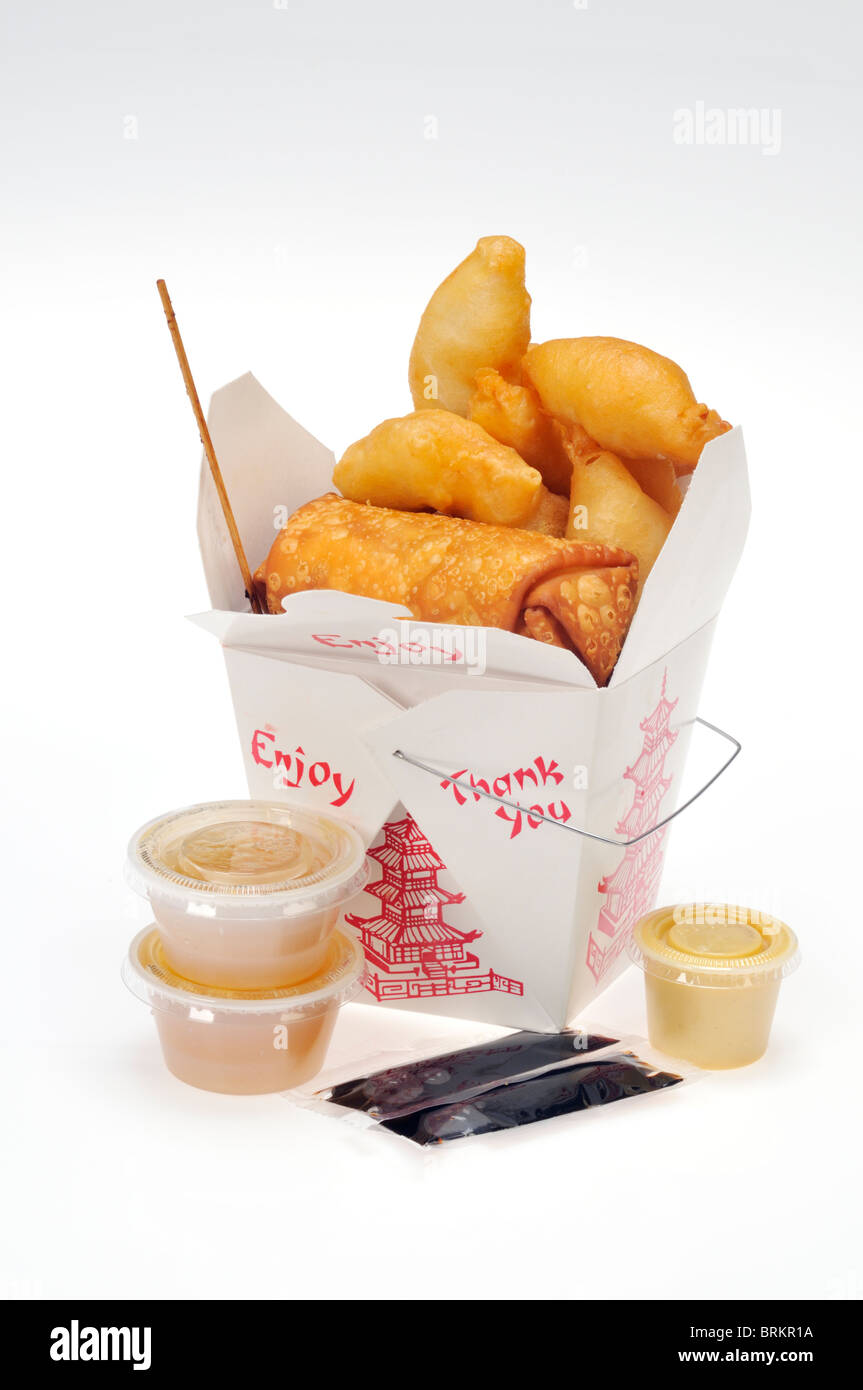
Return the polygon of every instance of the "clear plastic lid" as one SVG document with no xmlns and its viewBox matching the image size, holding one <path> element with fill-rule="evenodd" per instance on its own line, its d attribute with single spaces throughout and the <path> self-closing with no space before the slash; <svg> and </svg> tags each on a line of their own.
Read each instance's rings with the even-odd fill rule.
<svg viewBox="0 0 863 1390">
<path fill-rule="evenodd" d="M 197 805 L 161 815 L 138 830 L 129 843 L 127 866 L 129 882 L 145 897 L 155 893 L 173 900 L 174 907 L 196 911 L 203 903 L 229 915 L 272 914 L 289 917 L 345 900 L 361 889 L 366 879 L 365 847 L 359 834 L 347 823 L 313 810 L 260 801 L 225 801 Z"/>
<path fill-rule="evenodd" d="M 151 923 L 134 937 L 121 970 L 123 981 L 134 995 L 153 1009 L 174 1013 L 187 1009 L 198 1019 L 212 1023 L 218 1016 L 239 1014 L 272 1015 L 279 1019 L 304 1017 L 347 1002 L 360 991 L 365 966 L 361 945 L 345 933 L 336 930 L 329 942 L 324 968 L 310 979 L 292 985 L 271 989 L 233 990 L 198 984 L 179 975 L 166 963 L 157 927 Z"/>
<path fill-rule="evenodd" d="M 796 936 L 787 925 L 776 918 L 753 909 L 730 904 L 690 903 L 659 908 L 644 917 L 636 924 L 629 948 L 630 957 L 647 973 L 680 983 L 710 988 L 752 987 L 783 979 L 797 967 L 800 957 Z"/>
</svg>

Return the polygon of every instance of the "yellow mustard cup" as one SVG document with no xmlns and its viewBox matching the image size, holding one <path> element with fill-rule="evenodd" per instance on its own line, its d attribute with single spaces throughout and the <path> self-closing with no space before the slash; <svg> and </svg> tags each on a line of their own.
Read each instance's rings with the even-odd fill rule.
<svg viewBox="0 0 863 1390">
<path fill-rule="evenodd" d="M 639 920 L 633 934 L 629 955 L 644 970 L 649 1039 L 651 1044 L 663 1052 L 706 1069 L 728 1069 L 745 1066 L 759 1059 L 766 1049 L 781 982 L 800 963 L 797 937 L 784 922 L 756 910 L 729 904 L 691 903 L 659 908 Z"/>
</svg>

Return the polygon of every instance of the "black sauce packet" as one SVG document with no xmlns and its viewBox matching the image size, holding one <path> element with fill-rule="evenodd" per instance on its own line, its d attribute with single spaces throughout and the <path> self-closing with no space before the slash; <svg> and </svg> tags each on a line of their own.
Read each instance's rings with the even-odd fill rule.
<svg viewBox="0 0 863 1390">
<path fill-rule="evenodd" d="M 480 1094 L 490 1089 L 508 1085 L 546 1068 L 565 1064 L 578 1057 L 616 1044 L 620 1039 L 574 1030 L 557 1033 L 515 1032 L 482 1044 L 387 1069 L 334 1086 L 319 1097 L 332 1103 L 369 1114 L 373 1118 L 384 1121 Z"/>
<path fill-rule="evenodd" d="M 514 1128 L 563 1115 L 593 1108 L 676 1085 L 685 1078 L 674 1073 L 661 1071 L 630 1053 L 612 1053 L 596 1059 L 558 1068 L 511 1084 L 486 1091 L 469 1099 L 384 1120 L 381 1126 L 420 1145 L 436 1144 L 474 1135 Z"/>
</svg>

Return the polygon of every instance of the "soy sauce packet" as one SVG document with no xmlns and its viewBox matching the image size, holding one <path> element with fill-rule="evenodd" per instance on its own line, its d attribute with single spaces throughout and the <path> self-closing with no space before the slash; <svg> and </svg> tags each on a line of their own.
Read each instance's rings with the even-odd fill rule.
<svg viewBox="0 0 863 1390">
<path fill-rule="evenodd" d="M 435 1107 L 464 1101 L 554 1067 L 567 1066 L 575 1059 L 619 1044 L 620 1039 L 578 1030 L 567 1030 L 555 1034 L 520 1031 L 470 1047 L 387 1068 L 333 1086 L 316 1094 L 316 1099 L 368 1115 L 371 1119 L 386 1122 Z"/>
<path fill-rule="evenodd" d="M 538 1075 L 485 1091 L 468 1099 L 440 1106 L 421 1109 L 382 1121 L 381 1127 L 423 1146 L 442 1143 L 471 1136 L 512 1129 L 575 1112 L 587 1110 L 677 1085 L 685 1079 L 684 1075 L 661 1070 L 630 1052 L 605 1054 L 595 1059 L 552 1069 Z"/>
</svg>

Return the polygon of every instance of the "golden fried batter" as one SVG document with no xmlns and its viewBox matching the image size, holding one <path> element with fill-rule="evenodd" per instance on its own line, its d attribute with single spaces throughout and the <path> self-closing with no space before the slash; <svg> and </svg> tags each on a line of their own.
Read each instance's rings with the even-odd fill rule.
<svg viewBox="0 0 863 1390">
<path fill-rule="evenodd" d="M 524 361 L 525 375 L 537 392 L 545 411 L 567 423 L 581 425 L 594 440 L 620 457 L 670 459 L 679 474 L 693 471 L 705 443 L 731 427 L 714 411 L 697 402 L 685 372 L 674 362 L 638 344 L 604 336 L 553 340 L 530 347 Z"/>
<path fill-rule="evenodd" d="M 623 463 L 612 452 L 586 447 L 583 433 L 568 445 L 572 461 L 572 478 L 569 519 L 566 533 L 568 537 L 589 543 L 610 543 L 622 545 L 637 557 L 639 568 L 639 584 L 638 597 L 672 525 L 672 517 L 644 492 Z"/>
<path fill-rule="evenodd" d="M 571 463 L 562 442 L 562 426 L 543 412 L 536 392 L 529 386 L 508 381 L 494 368 L 484 368 L 476 373 L 475 388 L 469 403 L 468 417 L 481 425 L 497 440 L 515 449 L 527 463 L 539 470 L 545 484 L 552 492 L 568 495 L 571 472 Z"/>
<path fill-rule="evenodd" d="M 542 487 L 532 512 L 517 524 L 523 529 L 551 536 L 562 537 L 566 534 L 566 530 L 570 506 L 568 499 Z"/>
<path fill-rule="evenodd" d="M 298 509 L 279 534 L 254 579 L 272 614 L 281 612 L 283 598 L 301 590 L 334 589 L 404 605 L 421 621 L 495 627 L 548 639 L 547 632 L 555 632 L 558 644 L 577 652 L 600 685 L 611 675 L 632 615 L 637 579 L 637 560 L 623 549 L 571 541 L 427 513 L 410 513 L 357 504 L 330 493 Z"/>
<path fill-rule="evenodd" d="M 673 518 L 678 514 L 684 496 L 677 483 L 677 475 L 673 464 L 668 458 L 640 459 L 628 458 L 621 460 L 644 492 L 656 502 Z"/>
<path fill-rule="evenodd" d="M 514 526 L 537 522 L 536 529 L 548 530 L 560 513 L 548 501 L 539 471 L 529 466 L 514 450 L 496 441 L 478 424 L 441 409 L 417 412 L 384 422 L 347 449 L 335 469 L 333 480 L 344 496 L 358 502 L 410 511 L 429 509 L 485 523 Z"/>
<path fill-rule="evenodd" d="M 466 416 L 477 370 L 492 366 L 506 376 L 516 374 L 530 339 L 530 298 L 524 285 L 525 251 L 521 245 L 509 237 L 495 236 L 481 238 L 473 252 L 445 279 L 432 296 L 421 319 L 410 358 L 409 381 L 415 409 L 440 407 Z"/>
</svg>

